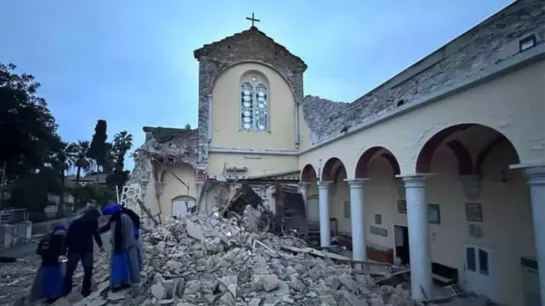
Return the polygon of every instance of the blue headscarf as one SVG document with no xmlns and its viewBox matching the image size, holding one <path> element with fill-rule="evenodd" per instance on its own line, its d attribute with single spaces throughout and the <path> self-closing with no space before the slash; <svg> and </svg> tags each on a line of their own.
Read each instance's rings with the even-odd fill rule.
<svg viewBox="0 0 545 306">
<path fill-rule="evenodd" d="M 54 232 L 59 231 L 65 231 L 67 230 L 66 226 L 65 226 L 61 224 L 57 224 L 59 225 L 55 225 L 53 228 L 53 230 Z"/>
<path fill-rule="evenodd" d="M 120 204 L 116 203 L 111 203 L 113 204 L 108 204 L 103 207 L 102 212 L 103 215 L 112 215 L 117 212 L 122 210 L 122 206 Z"/>
</svg>

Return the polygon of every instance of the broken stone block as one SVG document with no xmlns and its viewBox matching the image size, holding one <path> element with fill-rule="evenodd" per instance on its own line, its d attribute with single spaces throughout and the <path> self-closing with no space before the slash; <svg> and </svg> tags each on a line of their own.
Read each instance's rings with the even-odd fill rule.
<svg viewBox="0 0 545 306">
<path fill-rule="evenodd" d="M 159 300 L 164 299 L 166 295 L 165 289 L 162 284 L 158 283 L 151 286 L 151 292 L 153 296 L 154 297 Z"/>
<path fill-rule="evenodd" d="M 262 285 L 265 291 L 269 292 L 278 288 L 279 286 L 279 280 L 277 276 L 273 274 L 271 275 L 266 275 L 262 277 Z"/>
</svg>

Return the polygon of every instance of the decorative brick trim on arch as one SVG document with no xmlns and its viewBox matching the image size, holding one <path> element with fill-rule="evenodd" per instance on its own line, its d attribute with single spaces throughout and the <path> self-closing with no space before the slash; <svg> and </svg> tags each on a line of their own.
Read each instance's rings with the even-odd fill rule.
<svg viewBox="0 0 545 306">
<path fill-rule="evenodd" d="M 368 167 L 370 162 L 373 158 L 377 154 L 382 151 L 379 157 L 386 159 L 390 165 L 395 175 L 400 174 L 400 167 L 395 156 L 389 150 L 385 148 L 380 146 L 376 146 L 368 149 L 361 155 L 356 164 L 355 171 L 355 178 L 364 178 L 368 177 Z"/>
<path fill-rule="evenodd" d="M 517 150 L 506 137 L 498 131 L 490 127 L 479 124 L 460 124 L 448 127 L 440 131 L 430 138 L 423 147 L 418 156 L 416 166 L 416 173 L 429 173 L 430 171 L 432 158 L 435 151 L 446 139 L 455 133 L 465 130 L 471 127 L 479 127 L 495 131 L 499 136 L 479 153 L 474 163 L 469 151 L 459 140 L 450 140 L 445 145 L 455 154 L 458 164 L 458 171 L 459 175 L 471 175 L 475 174 L 480 175 L 482 172 L 482 167 L 486 159 L 497 145 L 506 141 L 510 143 L 517 156 L 517 160 L 519 159 Z"/>
<path fill-rule="evenodd" d="M 302 171 L 301 172 L 300 182 L 308 182 L 317 181 L 318 177 L 317 178 L 317 173 L 313 166 L 310 164 L 308 164 L 304 166 Z"/>
<path fill-rule="evenodd" d="M 431 137 L 423 146 L 418 156 L 416 164 L 416 173 L 429 173 L 431 168 L 431 162 L 433 155 L 438 147 L 449 137 L 455 133 L 466 129 L 472 126 L 472 124 L 461 124 L 448 127 L 440 131 Z M 468 168 L 473 170 L 473 165 L 469 153 L 465 147 L 460 143 L 453 143 L 448 144 L 449 147 L 457 157 L 459 165 L 459 172 L 462 168 L 465 172 Z M 468 162 L 467 157 L 469 157 L 469 164 L 461 164 Z M 467 156 L 464 154 L 467 153 Z"/>
<path fill-rule="evenodd" d="M 333 158 L 328 159 L 324 165 L 323 168 L 321 176 L 321 180 L 324 181 L 334 181 L 336 175 L 338 170 L 342 167 L 346 169 L 343 162 L 338 158 L 335 157 L 331 157 Z"/>
</svg>

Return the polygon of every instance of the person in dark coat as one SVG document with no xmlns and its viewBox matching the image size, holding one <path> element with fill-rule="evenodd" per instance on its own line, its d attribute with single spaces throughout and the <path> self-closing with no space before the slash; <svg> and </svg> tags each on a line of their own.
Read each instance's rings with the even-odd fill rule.
<svg viewBox="0 0 545 306">
<path fill-rule="evenodd" d="M 138 258 L 137 245 L 134 233 L 134 225 L 128 214 L 124 213 L 121 204 L 106 206 L 103 210 L 103 215 L 110 215 L 111 237 L 112 251 L 110 267 L 110 280 L 111 290 L 115 291 L 121 289 L 128 287 L 140 281 L 140 276 Z"/>
<path fill-rule="evenodd" d="M 66 256 L 66 248 L 65 241 L 66 227 L 62 225 L 56 225 L 51 233 L 42 238 L 38 245 L 36 252 L 42 259 L 41 264 L 31 289 L 31 294 L 30 298 L 33 303 L 40 299 L 45 299 L 46 304 L 52 304 L 63 295 L 63 283 L 64 273 L 62 263 L 64 256 Z"/>
<path fill-rule="evenodd" d="M 64 294 L 67 295 L 71 292 L 73 275 L 79 261 L 81 260 L 84 272 L 82 288 L 81 294 L 85 297 L 91 293 L 91 284 L 93 271 L 94 251 L 94 240 L 102 251 L 103 245 L 102 240 L 98 231 L 99 227 L 98 220 L 101 214 L 96 208 L 89 208 L 81 217 L 75 220 L 69 225 L 66 237 L 66 242 L 68 249 L 68 260 L 64 286 Z"/>
</svg>

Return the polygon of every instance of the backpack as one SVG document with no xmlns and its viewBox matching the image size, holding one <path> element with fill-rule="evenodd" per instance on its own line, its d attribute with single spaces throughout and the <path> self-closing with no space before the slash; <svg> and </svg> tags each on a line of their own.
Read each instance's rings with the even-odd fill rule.
<svg viewBox="0 0 545 306">
<path fill-rule="evenodd" d="M 42 238 L 39 242 L 37 250 L 37 254 L 43 256 L 47 255 L 51 250 L 51 242 L 52 234 L 48 234 Z"/>
</svg>

